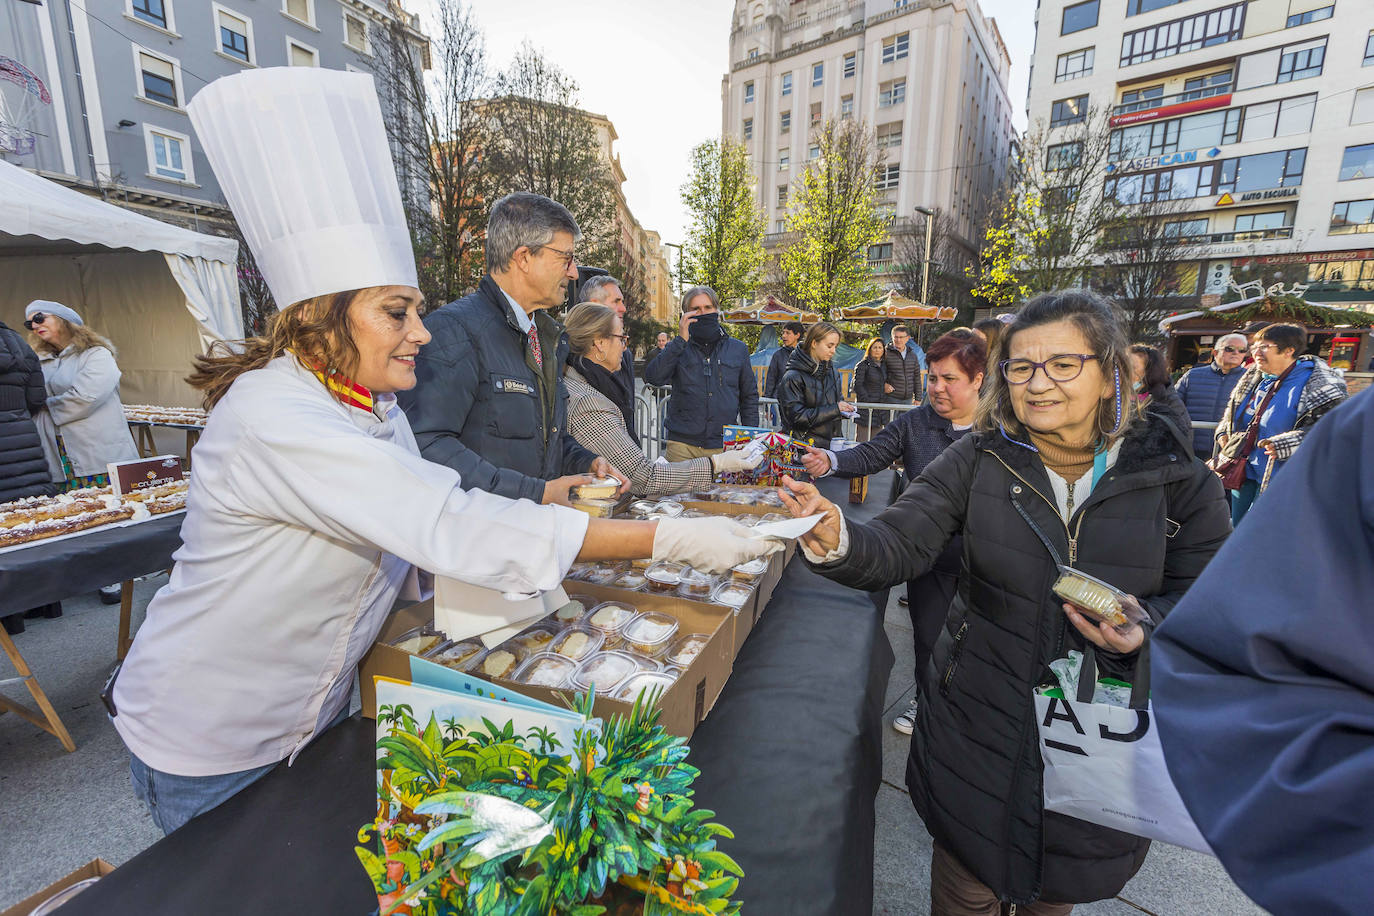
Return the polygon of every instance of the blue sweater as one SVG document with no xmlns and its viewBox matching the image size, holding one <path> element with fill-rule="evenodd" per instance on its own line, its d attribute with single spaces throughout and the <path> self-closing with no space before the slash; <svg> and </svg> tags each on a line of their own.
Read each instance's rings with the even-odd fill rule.
<svg viewBox="0 0 1374 916">
<path fill-rule="evenodd" d="M 1191 369 L 1180 378 L 1175 387 L 1176 392 L 1182 400 L 1192 421 L 1215 423 L 1219 422 L 1232 393 L 1245 372 L 1245 366 L 1240 366 L 1224 374 L 1212 363 Z M 1193 434 L 1194 453 L 1200 458 L 1208 459 L 1213 451 L 1215 429 L 1194 429 Z"/>
</svg>

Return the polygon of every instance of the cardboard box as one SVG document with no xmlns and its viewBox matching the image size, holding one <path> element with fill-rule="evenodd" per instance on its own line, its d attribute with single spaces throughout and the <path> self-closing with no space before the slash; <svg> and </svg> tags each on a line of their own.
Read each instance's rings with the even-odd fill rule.
<svg viewBox="0 0 1374 916">
<path fill-rule="evenodd" d="M 711 500 L 683 500 L 684 508 L 694 509 L 710 515 L 723 515 L 730 516 L 745 514 L 760 516 L 772 513 L 787 516 L 788 512 L 784 507 L 761 505 L 742 505 Z M 750 486 L 730 484 L 723 484 L 739 490 L 758 492 L 776 492 L 778 488 L 771 486 Z"/>
<path fill-rule="evenodd" d="M 670 596 L 640 593 L 582 582 L 567 582 L 564 587 L 571 593 L 602 601 L 623 599 L 641 609 L 666 613 L 681 621 L 682 632 L 711 633 L 712 639 L 680 678 L 664 693 L 660 701 L 660 722 L 668 732 L 688 738 L 712 707 L 732 669 L 735 647 L 734 609 Z M 376 690 L 373 678 L 380 675 L 410 681 L 413 656 L 386 644 L 409 629 L 433 621 L 433 602 L 424 602 L 396 611 L 381 629 L 378 641 L 364 657 L 359 669 L 362 712 L 368 718 L 376 718 Z M 504 686 L 563 708 L 572 699 L 573 691 L 500 681 Z M 596 715 L 607 718 L 618 713 L 627 716 L 633 704 L 599 696 L 595 704 Z"/>
<path fill-rule="evenodd" d="M 0 916 L 28 916 L 42 904 L 49 900 L 65 889 L 80 882 L 93 878 L 102 878 L 114 871 L 115 867 L 99 857 L 95 859 L 27 898 L 1 912 Z"/>
</svg>

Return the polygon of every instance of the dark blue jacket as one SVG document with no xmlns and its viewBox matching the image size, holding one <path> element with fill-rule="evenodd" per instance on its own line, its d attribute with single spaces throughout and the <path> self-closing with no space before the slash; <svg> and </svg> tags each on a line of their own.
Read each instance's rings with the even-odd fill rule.
<svg viewBox="0 0 1374 916">
<path fill-rule="evenodd" d="M 667 438 L 701 448 L 721 448 L 723 427 L 728 424 L 758 426 L 758 387 L 746 344 L 725 335 L 707 348 L 687 341 L 678 335 L 644 367 L 644 380 L 648 385 L 673 387 L 667 406 L 666 428 Z"/>
<path fill-rule="evenodd" d="M 1257 904 L 1276 914 L 1357 913 L 1366 908 L 1374 869 L 1374 819 L 1371 807 L 1374 772 L 1374 566 L 1374 393 L 1365 391 L 1323 417 L 1237 529 L 1154 635 L 1152 698 L 1169 772 L 1194 820 L 1232 878 Z"/>
<path fill-rule="evenodd" d="M 545 481 L 568 474 L 585 473 L 596 456 L 578 444 L 567 431 L 566 417 L 568 396 L 561 377 L 569 345 L 561 326 L 542 309 L 533 314 L 541 343 L 542 371 L 537 369 L 526 337 L 515 321 L 503 292 L 489 275 L 484 277 L 475 293 L 433 311 L 423 320 L 433 339 L 421 349 L 416 361 L 417 386 L 397 394 L 425 459 L 458 470 L 464 489 L 481 489 L 514 499 L 541 501 Z"/>
<path fill-rule="evenodd" d="M 38 496 L 51 496 L 55 492 L 33 416 L 46 408 L 46 391 L 38 357 L 18 333 L 0 322 L 0 502 Z"/>
<path fill-rule="evenodd" d="M 764 396 L 770 398 L 777 398 L 777 388 L 787 367 L 787 363 L 796 347 L 779 346 L 770 358 L 769 365 L 765 377 Z"/>
<path fill-rule="evenodd" d="M 1181 377 L 1175 387 L 1175 391 L 1182 400 L 1192 421 L 1215 423 L 1219 421 L 1232 392 L 1245 372 L 1245 366 L 1239 366 L 1227 373 L 1222 373 L 1213 362 L 1190 370 Z M 1200 458 L 1207 459 L 1212 455 L 1215 429 L 1194 429 L 1193 434 L 1194 453 Z"/>
</svg>

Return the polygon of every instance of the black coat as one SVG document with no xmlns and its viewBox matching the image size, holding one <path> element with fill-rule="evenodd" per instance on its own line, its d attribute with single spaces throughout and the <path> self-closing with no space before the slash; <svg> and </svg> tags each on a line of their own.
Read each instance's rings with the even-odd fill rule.
<svg viewBox="0 0 1374 916">
<path fill-rule="evenodd" d="M 0 322 L 0 503 L 35 496 L 50 496 L 55 492 L 36 426 L 31 417 L 46 406 L 44 379 L 37 355 L 17 332 Z"/>
<path fill-rule="evenodd" d="M 852 385 L 854 396 L 858 401 L 872 403 L 884 402 L 888 396 L 884 389 L 887 377 L 887 372 L 884 361 L 876 363 L 865 357 L 855 366 Z"/>
<path fill-rule="evenodd" d="M 841 425 L 839 379 L 830 362 L 818 363 L 799 345 L 790 358 L 778 390 L 779 409 L 784 431 L 795 437 L 812 439 L 822 447 L 828 447 L 831 439 L 840 435 Z"/>
<path fill-rule="evenodd" d="M 787 363 L 796 347 L 779 346 L 771 356 L 765 378 L 764 397 L 777 398 L 777 388 L 786 369 Z"/>
<path fill-rule="evenodd" d="M 867 525 L 850 525 L 850 553 L 836 565 L 816 567 L 825 576 L 864 590 L 881 589 L 926 573 L 956 531 L 965 534 L 958 590 L 922 678 L 922 700 L 906 773 L 912 801 L 933 837 L 1005 901 L 1085 902 L 1115 896 L 1143 862 L 1149 841 L 1043 810 L 1042 765 L 1032 695 L 1035 686 L 1054 682 L 1048 664 L 1084 644 L 1050 588 L 1058 573 L 1051 554 L 1020 512 L 1025 512 L 1073 565 L 1138 597 L 1156 624 L 1166 616 L 1230 533 L 1229 515 L 1218 477 L 1190 455 L 1190 445 L 1168 420 L 1152 411 L 1125 435 L 1117 460 L 1073 517 L 1074 544 L 1056 506 L 1048 474 L 1036 451 L 997 432 L 970 433 L 943 451 L 893 505 Z M 1135 660 L 1098 650 L 1102 672 L 1128 678 Z"/>
<path fill-rule="evenodd" d="M 544 482 L 564 475 L 587 472 L 595 456 L 577 443 L 567 431 L 566 419 L 568 396 L 561 377 L 569 345 L 561 326 L 542 309 L 533 314 L 541 345 L 542 371 L 536 367 L 526 337 L 515 321 L 503 292 L 489 275 L 484 277 L 475 293 L 433 311 L 423 320 L 433 339 L 421 349 L 416 361 L 417 386 L 397 394 L 425 459 L 458 470 L 464 489 L 479 489 L 516 499 L 542 500 Z"/>
<path fill-rule="evenodd" d="M 644 367 L 644 382 L 659 387 L 672 386 L 665 424 L 668 439 L 703 448 L 721 448 L 723 426 L 737 424 L 753 427 L 758 426 L 758 382 L 753 370 L 749 349 L 744 343 L 727 335 L 706 346 L 684 340 L 679 334 Z"/>
</svg>

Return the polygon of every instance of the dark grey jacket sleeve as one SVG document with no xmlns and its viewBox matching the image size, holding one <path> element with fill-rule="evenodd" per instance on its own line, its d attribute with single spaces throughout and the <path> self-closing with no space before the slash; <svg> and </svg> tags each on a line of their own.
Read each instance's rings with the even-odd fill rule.
<svg viewBox="0 0 1374 916">
<path fill-rule="evenodd" d="M 664 387 L 672 385 L 678 361 L 687 344 L 679 335 L 673 337 L 667 346 L 661 350 L 645 365 L 643 378 L 647 384 L 658 387 Z"/>
<path fill-rule="evenodd" d="M 900 419 L 888 424 L 869 440 L 854 447 L 836 453 L 837 465 L 834 472 L 836 476 L 847 478 L 876 474 L 904 456 L 904 438 L 909 429 L 909 424 Z"/>
<path fill-rule="evenodd" d="M 526 498 L 538 503 L 542 500 L 545 481 L 494 465 L 462 443 L 460 436 L 469 419 L 478 387 L 477 362 L 470 357 L 474 344 L 460 322 L 445 314 L 436 312 L 425 320 L 433 339 L 421 349 L 416 361 L 417 385 L 408 392 L 401 392 L 398 399 L 406 413 L 422 455 L 427 460 L 450 467 L 459 472 L 463 489 L 478 489 L 513 499 Z"/>
</svg>

